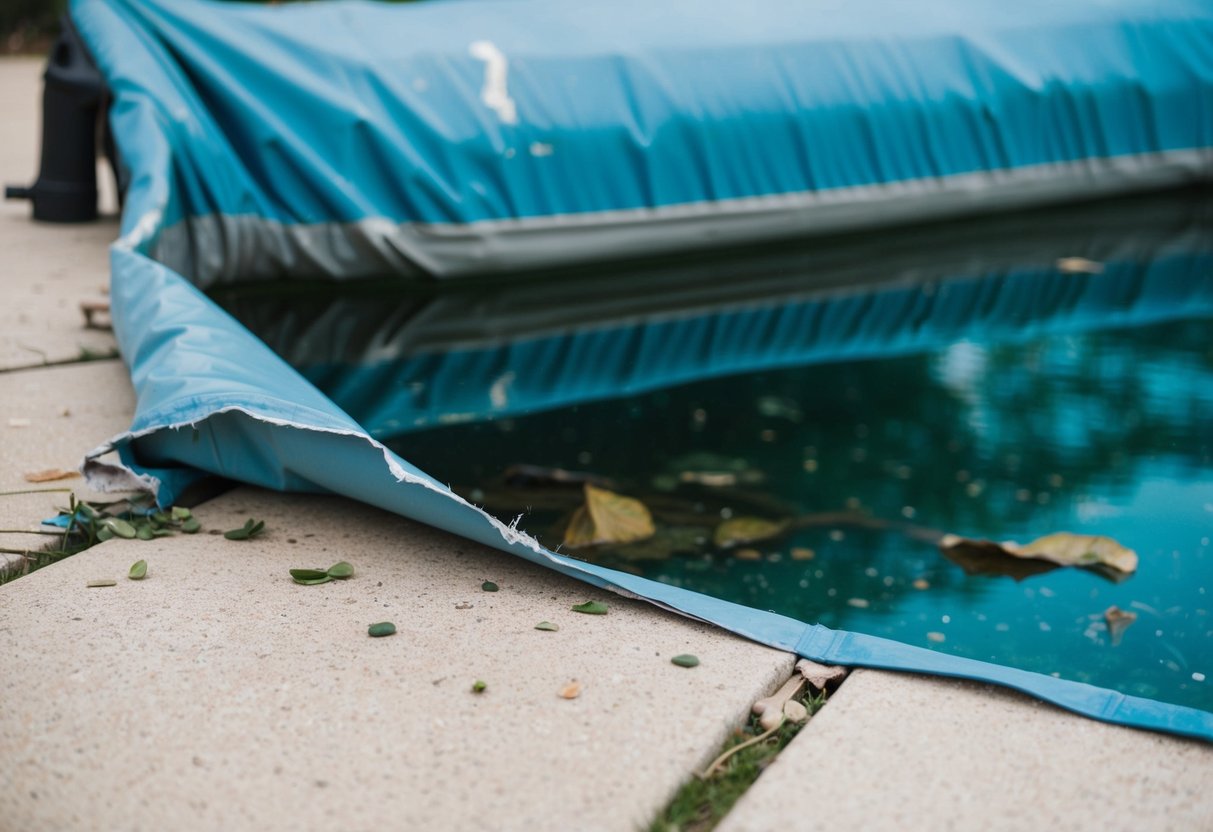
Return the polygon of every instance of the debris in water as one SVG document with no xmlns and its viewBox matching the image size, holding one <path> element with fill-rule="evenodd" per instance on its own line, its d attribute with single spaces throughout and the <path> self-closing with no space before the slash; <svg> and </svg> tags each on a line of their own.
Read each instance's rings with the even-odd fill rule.
<svg viewBox="0 0 1213 832">
<path fill-rule="evenodd" d="M 1130 611 L 1122 610 L 1114 604 L 1104 612 L 1104 618 L 1109 630 L 1111 641 L 1114 646 L 1119 644 L 1126 629 L 1137 620 L 1137 613 Z"/>
<path fill-rule="evenodd" d="M 788 529 L 789 523 L 786 519 L 778 521 L 749 516 L 741 516 L 726 520 L 718 525 L 713 534 L 713 541 L 717 547 L 724 548 L 766 540 L 778 536 Z"/>
<path fill-rule="evenodd" d="M 1060 258 L 1055 261 L 1055 266 L 1059 271 L 1069 274 L 1101 274 L 1105 271 L 1105 267 L 1102 263 L 1081 257 L 1072 256 Z"/>
<path fill-rule="evenodd" d="M 564 545 L 576 548 L 602 544 L 624 544 L 643 540 L 652 536 L 656 530 L 649 510 L 639 501 L 586 483 L 584 487 L 585 504 L 577 509 L 570 520 L 564 536 Z"/>
<path fill-rule="evenodd" d="M 991 567 L 989 555 L 1006 555 L 1024 561 L 1046 561 L 1054 565 L 1105 568 L 1112 571 L 1112 578 L 1132 574 L 1138 567 L 1138 555 L 1109 537 L 1059 532 L 1039 538 L 1025 545 L 1010 541 L 1001 543 L 985 540 L 965 538 L 949 534 L 940 538 L 939 545 L 943 552 L 969 570 L 964 561 L 966 557 L 982 567 Z M 1027 576 L 1014 574 L 1014 570 L 1009 569 L 1004 573 L 1020 579 Z M 993 571 L 1000 571 L 995 564 Z M 1034 571 L 1046 571 L 1048 567 Z"/>
</svg>

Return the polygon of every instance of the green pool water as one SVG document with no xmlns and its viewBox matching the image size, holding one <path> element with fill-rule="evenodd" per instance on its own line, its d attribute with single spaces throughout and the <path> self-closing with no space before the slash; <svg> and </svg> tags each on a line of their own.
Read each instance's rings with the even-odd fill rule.
<svg viewBox="0 0 1213 832">
<path fill-rule="evenodd" d="M 997 220 L 869 240 L 820 243 L 762 269 L 703 263 L 703 282 L 687 264 L 614 278 L 621 287 L 645 278 L 649 291 L 619 307 L 606 274 L 545 291 L 544 285 L 452 299 L 406 293 L 230 296 L 224 304 L 400 455 L 463 496 L 568 554 L 791 617 L 1204 709 L 1213 709 L 1213 241 L 1209 197 L 1200 195 Z M 933 541 L 942 533 L 1023 542 L 1058 530 L 1109 536 L 1139 553 L 1140 567 L 1129 577 L 1012 560 L 976 567 L 949 558 Z M 654 514 L 658 535 L 640 544 L 567 549 L 562 536 L 586 479 L 643 502 Z M 711 541 L 720 522 L 742 516 L 794 521 L 785 534 L 723 549 Z M 1137 617 L 1114 639 L 1104 616 L 1113 605 Z M 736 288 L 710 291 L 722 270 Z"/>
</svg>

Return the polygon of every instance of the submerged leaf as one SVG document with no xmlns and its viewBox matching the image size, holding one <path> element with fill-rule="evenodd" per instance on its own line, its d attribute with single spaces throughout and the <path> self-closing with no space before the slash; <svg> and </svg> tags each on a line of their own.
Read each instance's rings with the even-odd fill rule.
<svg viewBox="0 0 1213 832">
<path fill-rule="evenodd" d="M 571 610 L 579 613 L 595 615 L 603 615 L 608 613 L 608 606 L 604 603 L 596 601 L 589 601 L 582 604 L 572 605 Z"/>
<path fill-rule="evenodd" d="M 584 487 L 585 504 L 574 512 L 565 533 L 564 545 L 577 548 L 599 544 L 626 544 L 646 539 L 656 533 L 650 512 L 641 502 L 586 483 Z"/>
<path fill-rule="evenodd" d="M 131 565 L 128 575 L 129 579 L 134 580 L 141 580 L 146 577 L 147 571 L 147 564 L 145 560 L 140 560 Z"/>
<path fill-rule="evenodd" d="M 1138 555 L 1109 537 L 1059 532 L 1039 538 L 1025 545 L 1011 541 L 1000 543 L 985 540 L 964 538 L 954 535 L 944 535 L 938 543 L 942 551 L 971 573 L 988 571 L 1010 574 L 1018 580 L 1026 576 L 1051 569 L 1051 565 L 1105 568 L 1121 575 L 1128 575 L 1138 568 Z M 1013 557 L 1023 564 L 1022 569 L 1011 568 L 1009 561 L 1004 570 L 997 561 L 1003 555 Z"/>
<path fill-rule="evenodd" d="M 1114 605 L 1105 610 L 1104 616 L 1112 642 L 1114 646 L 1119 644 L 1125 630 L 1138 619 L 1137 613 L 1123 610 Z"/>
<path fill-rule="evenodd" d="M 717 547 L 724 548 L 766 540 L 777 536 L 786 531 L 789 525 L 787 520 L 775 521 L 758 517 L 742 516 L 723 521 L 717 526 L 713 535 L 713 541 Z"/>
</svg>

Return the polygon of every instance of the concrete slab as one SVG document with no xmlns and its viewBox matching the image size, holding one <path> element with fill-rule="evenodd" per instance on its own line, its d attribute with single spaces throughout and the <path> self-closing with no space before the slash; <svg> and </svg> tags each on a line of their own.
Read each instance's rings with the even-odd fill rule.
<svg viewBox="0 0 1213 832">
<path fill-rule="evenodd" d="M 84 351 L 108 355 L 116 348 L 110 333 L 84 328 L 80 301 L 103 299 L 109 274 L 107 244 L 119 234 L 112 186 L 107 175 L 99 181 L 103 188 L 102 208 L 110 213 L 98 222 L 76 225 L 56 225 L 31 222 L 29 202 L 0 201 L 0 282 L 6 299 L 0 306 L 0 370 L 77 360 Z M 33 58 L 0 58 L 0 155 L 0 184 L 31 184 L 37 174 L 40 148 L 40 109 L 42 60 Z"/>
<path fill-rule="evenodd" d="M 419 829 L 632 830 L 650 819 L 691 771 L 706 762 L 753 702 L 790 673 L 792 658 L 642 604 L 614 597 L 492 550 L 341 499 L 276 495 L 243 488 L 195 510 L 207 528 L 231 528 L 251 515 L 269 522 L 266 538 L 240 543 L 207 534 L 152 542 L 112 541 L 0 588 L 0 637 L 6 646 L 0 724 L 0 818 L 9 829 L 108 829 Z M 346 582 L 309 587 L 292 584 L 289 567 L 325 567 L 342 558 L 354 563 L 358 575 Z M 606 616 L 579 615 L 568 608 L 593 596 L 611 604 Z M 368 638 L 369 623 L 394 620 L 400 633 L 386 639 Z M 130 564 L 141 557 L 149 563 L 148 579 L 136 583 L 123 578 Z M 690 671 L 670 664 L 670 656 L 697 653 L 703 663 Z M 557 694 L 574 679 L 583 685 L 580 697 L 567 701 Z M 85 589 L 86 580 L 108 576 L 120 582 L 113 588 Z M 559 633 L 534 630 L 545 618 L 560 625 Z M 482 696 L 469 690 L 476 678 L 489 684 Z M 501 586 L 496 594 L 481 591 L 485 579 Z"/>
<path fill-rule="evenodd" d="M 35 484 L 25 481 L 25 473 L 58 469 L 74 471 L 88 451 L 109 437 L 129 427 L 134 411 L 134 396 L 127 372 L 121 361 L 113 360 L 0 374 L 0 491 L 72 487 L 82 499 L 103 498 L 86 489 L 81 478 Z M 55 514 L 56 506 L 66 504 L 66 494 L 44 493 L 0 497 L 0 529 L 36 529 L 41 520 Z M 37 536 L 0 533 L 0 548 L 39 548 L 45 540 Z M 0 553 L 0 569 L 12 557 Z"/>
<path fill-rule="evenodd" d="M 1213 745 L 1101 724 L 1005 690 L 961 681 L 862 670 L 857 671 L 742 798 L 718 828 L 719 832 L 756 832 L 777 829 L 812 830 L 862 829 L 870 832 L 916 830 L 1206 830 L 1213 829 Z"/>
</svg>

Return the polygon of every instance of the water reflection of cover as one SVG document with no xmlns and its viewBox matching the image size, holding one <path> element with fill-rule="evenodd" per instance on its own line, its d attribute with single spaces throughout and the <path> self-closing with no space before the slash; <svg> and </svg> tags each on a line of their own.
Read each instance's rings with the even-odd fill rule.
<svg viewBox="0 0 1213 832">
<path fill-rule="evenodd" d="M 226 289 L 216 299 L 374 434 L 383 438 L 427 426 L 517 414 L 624 395 L 721 375 L 836 360 L 915 353 L 962 339 L 1016 340 L 1044 333 L 1137 325 L 1213 314 L 1213 198 L 1208 191 L 1192 191 L 820 241 L 807 246 L 714 254 L 710 258 L 641 263 L 622 271 L 540 275 L 506 285 L 460 283 L 403 286 L 395 281 L 348 285 L 281 283 Z M 1096 274 L 1058 269 L 1062 258 L 1082 258 L 1100 267 Z"/>
</svg>

